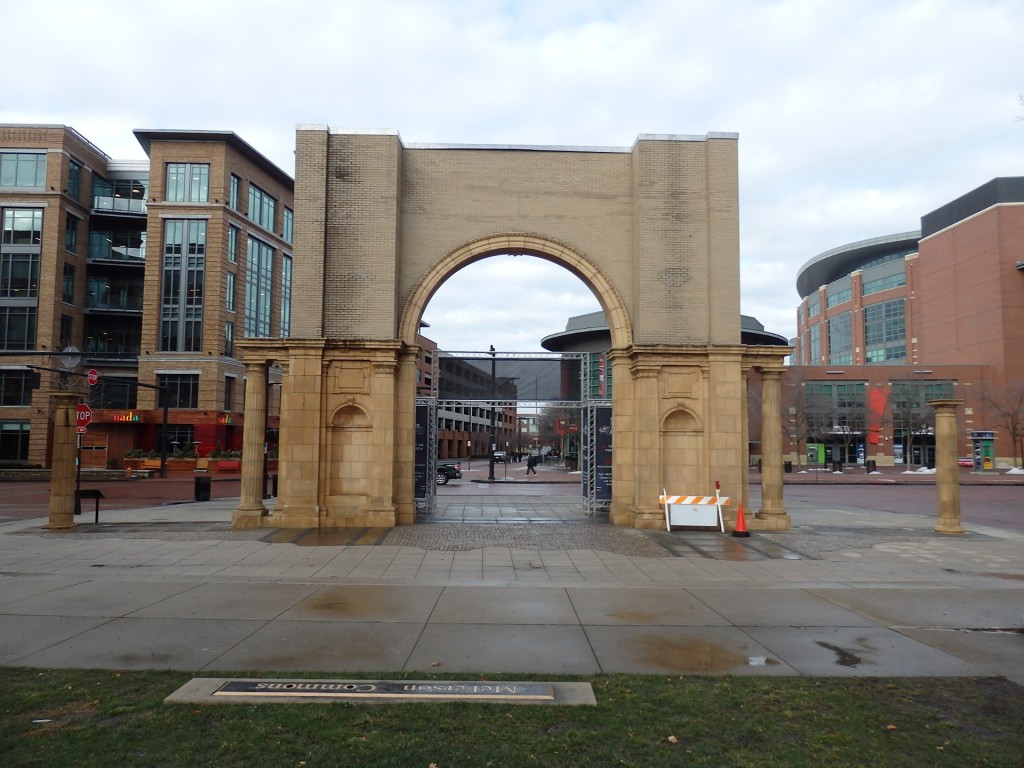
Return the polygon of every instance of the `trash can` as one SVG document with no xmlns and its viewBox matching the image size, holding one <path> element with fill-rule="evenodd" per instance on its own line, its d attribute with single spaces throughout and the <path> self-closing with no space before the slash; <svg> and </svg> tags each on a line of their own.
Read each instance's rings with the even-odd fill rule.
<svg viewBox="0 0 1024 768">
<path fill-rule="evenodd" d="M 843 470 L 843 463 L 839 461 L 834 461 L 832 464 L 832 471 L 841 473 Z"/>
<path fill-rule="evenodd" d="M 867 460 L 865 463 L 866 472 L 873 473 L 877 471 L 877 465 L 875 460 Z"/>
<path fill-rule="evenodd" d="M 211 498 L 211 476 L 196 476 L 194 479 L 194 493 L 195 501 L 209 501 Z"/>
<path fill-rule="evenodd" d="M 784 464 L 784 472 L 787 473 L 792 473 L 793 467 L 792 461 L 785 461 Z"/>
</svg>

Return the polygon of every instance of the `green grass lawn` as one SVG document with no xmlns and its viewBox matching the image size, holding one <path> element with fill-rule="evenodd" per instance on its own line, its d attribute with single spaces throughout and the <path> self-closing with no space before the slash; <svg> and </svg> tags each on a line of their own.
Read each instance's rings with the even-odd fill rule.
<svg viewBox="0 0 1024 768">
<path fill-rule="evenodd" d="M 415 768 L 465 768 L 473 766 L 706 766 L 1024 766 L 1024 688 L 996 678 L 886 679 L 695 677 L 613 675 L 592 677 L 519 677 L 515 679 L 572 680 L 592 683 L 598 703 L 596 707 L 534 706 L 478 703 L 165 705 L 162 700 L 194 676 L 353 678 L 335 674 L 310 675 L 190 673 L 159 671 L 129 672 L 0 668 L 0 764 L 5 768 L 29 767 L 227 766 L 359 766 Z M 381 679 L 424 679 L 423 675 L 396 674 Z"/>
</svg>

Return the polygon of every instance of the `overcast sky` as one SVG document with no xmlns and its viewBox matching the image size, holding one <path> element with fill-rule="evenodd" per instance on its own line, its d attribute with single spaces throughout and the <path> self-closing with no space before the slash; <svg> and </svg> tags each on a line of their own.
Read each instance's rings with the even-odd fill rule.
<svg viewBox="0 0 1024 768">
<path fill-rule="evenodd" d="M 116 159 L 144 158 L 132 128 L 231 130 L 292 174 L 295 125 L 313 123 L 339 128 L 397 129 L 405 142 L 631 147 L 639 133 L 702 135 L 711 131 L 739 133 L 741 224 L 742 310 L 776 333 L 795 336 L 796 272 L 803 263 L 825 251 L 854 241 L 919 229 L 921 216 L 997 176 L 1024 176 L 1024 57 L 1024 3 L 1019 0 L 803 0 L 704 2 L 677 0 L 360 0 L 146 0 L 37 0 L 6 5 L 0 63 L 5 73 L 0 123 L 66 123 Z M 563 330 L 567 316 L 597 310 L 598 303 L 574 277 L 544 262 L 495 258 L 464 269 L 443 286 L 425 312 L 431 336 L 447 349 L 533 350 L 543 336 Z"/>
</svg>

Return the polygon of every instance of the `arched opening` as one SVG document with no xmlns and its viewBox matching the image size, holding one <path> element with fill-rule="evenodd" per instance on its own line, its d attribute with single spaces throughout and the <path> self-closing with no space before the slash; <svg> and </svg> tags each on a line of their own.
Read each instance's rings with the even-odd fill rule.
<svg viewBox="0 0 1024 768">
<path fill-rule="evenodd" d="M 516 520 L 521 518 L 524 497 L 537 497 L 527 517 L 540 518 L 607 514 L 613 473 L 610 467 L 612 394 L 609 354 L 615 344 L 629 345 L 629 318 L 618 295 L 601 273 L 581 254 L 563 244 L 534 236 L 498 235 L 462 245 L 430 267 L 412 291 L 403 316 L 402 337 L 418 345 L 438 344 L 426 356 L 434 363 L 431 375 L 418 374 L 417 395 L 435 398 L 416 407 L 437 409 L 416 418 L 418 428 L 436 427 L 427 439 L 426 462 L 437 460 L 437 478 L 445 466 L 457 465 L 459 473 L 452 473 L 436 488 L 420 482 L 416 494 L 427 493 L 431 516 L 450 520 L 455 514 L 501 520 L 501 498 L 516 497 Z M 580 348 L 541 348 L 545 336 L 560 335 L 575 313 L 568 301 L 560 302 L 538 323 L 534 315 L 542 313 L 528 286 L 517 285 L 522 295 L 508 303 L 511 309 L 497 314 L 501 322 L 520 322 L 533 333 L 517 334 L 480 320 L 481 306 L 473 316 L 469 333 L 446 333 L 431 322 L 418 336 L 422 321 L 438 310 L 433 299 L 459 307 L 482 294 L 507 298 L 514 278 L 508 269 L 530 273 L 537 258 L 555 266 L 542 271 L 552 283 L 563 269 L 587 300 L 579 305 L 581 316 L 599 315 L 602 332 Z M 484 273 L 484 260 L 496 260 L 506 276 L 474 288 L 470 273 Z M 433 479 L 436 470 L 428 465 L 420 477 Z M 595 451 L 597 434 L 605 441 L 600 455 Z M 496 338 L 509 339 L 519 336 L 523 339 L 494 345 Z M 539 294 L 548 287 L 540 284 L 535 288 Z M 543 483 L 543 505 L 538 486 Z"/>
</svg>

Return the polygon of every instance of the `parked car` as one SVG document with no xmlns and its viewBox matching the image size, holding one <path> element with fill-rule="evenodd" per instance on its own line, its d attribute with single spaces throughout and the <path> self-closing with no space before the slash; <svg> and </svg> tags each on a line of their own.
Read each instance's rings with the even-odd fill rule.
<svg viewBox="0 0 1024 768">
<path fill-rule="evenodd" d="M 436 485 L 446 485 L 451 479 L 462 479 L 461 466 L 459 462 L 439 460 L 437 465 L 436 480 Z"/>
<path fill-rule="evenodd" d="M 494 451 L 494 461 L 497 463 L 509 463 L 510 459 L 509 454 L 503 451 Z"/>
<path fill-rule="evenodd" d="M 958 465 L 961 467 L 974 467 L 974 461 L 972 457 L 969 456 L 963 457 L 958 457 Z"/>
</svg>

